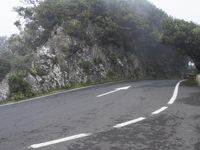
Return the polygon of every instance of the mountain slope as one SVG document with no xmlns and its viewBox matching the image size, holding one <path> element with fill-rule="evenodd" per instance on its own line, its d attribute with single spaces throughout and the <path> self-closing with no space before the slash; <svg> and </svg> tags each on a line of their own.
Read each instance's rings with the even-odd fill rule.
<svg viewBox="0 0 200 150">
<path fill-rule="evenodd" d="M 46 92 L 53 89 L 73 86 L 75 84 L 88 84 L 110 80 L 132 79 L 153 78 L 167 78 L 179 76 L 182 63 L 175 51 L 162 45 L 160 41 L 160 35 L 162 31 L 161 25 L 162 21 L 168 17 L 164 12 L 158 9 L 146 0 L 53 0 L 44 0 L 34 4 L 32 7 L 19 7 L 15 9 L 21 17 L 25 18 L 25 28 L 21 31 L 20 35 L 15 35 L 11 36 L 8 42 L 11 50 L 15 56 L 20 58 L 20 61 L 13 67 L 8 79 L 10 97 L 14 99 L 20 99 L 24 97 L 28 97 L 42 92 Z M 22 28 L 20 20 L 15 23 L 19 28 Z"/>
</svg>

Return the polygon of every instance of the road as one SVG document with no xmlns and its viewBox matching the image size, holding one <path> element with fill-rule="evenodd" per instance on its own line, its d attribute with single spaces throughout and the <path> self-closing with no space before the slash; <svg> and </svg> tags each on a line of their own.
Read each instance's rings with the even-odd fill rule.
<svg viewBox="0 0 200 150">
<path fill-rule="evenodd" d="M 146 81 L 124 82 L 123 83 L 109 84 L 88 88 L 80 90 L 53 95 L 26 102 L 4 106 L 0 106 L 0 150 L 26 150 L 30 149 L 47 150 L 200 150 L 200 88 L 196 87 L 178 86 L 178 80 L 148 80 Z M 175 91 L 175 86 L 177 86 L 177 97 Z M 174 98 L 174 101 L 170 104 L 168 102 Z"/>
</svg>

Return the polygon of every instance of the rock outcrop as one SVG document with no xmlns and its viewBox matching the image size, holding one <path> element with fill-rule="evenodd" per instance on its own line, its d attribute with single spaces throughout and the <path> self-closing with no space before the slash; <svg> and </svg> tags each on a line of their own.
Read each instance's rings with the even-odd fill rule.
<svg viewBox="0 0 200 150">
<path fill-rule="evenodd" d="M 178 56 L 175 50 L 162 45 L 160 39 L 162 32 L 162 21 L 169 17 L 165 13 L 147 1 L 143 0 L 126 1 L 122 0 L 95 0 L 76 1 L 72 0 L 68 1 L 55 1 L 47 0 L 30 8 L 26 6 L 18 12 L 20 16 L 25 18 L 24 28 L 19 35 L 12 35 L 9 40 L 9 50 L 12 54 L 10 58 L 11 70 L 5 72 L 1 78 L 0 74 L 0 101 L 8 98 L 15 99 L 21 99 L 34 96 L 35 95 L 57 89 L 71 87 L 78 84 L 79 85 L 104 82 L 109 80 L 123 80 L 151 78 L 173 78 L 179 76 L 181 69 L 182 61 Z M 28 9 L 28 14 L 24 11 Z M 6 79 L 7 72 L 9 72 Z"/>
<path fill-rule="evenodd" d="M 52 36 L 48 42 L 42 47 L 37 50 L 34 56 L 34 59 L 30 68 L 30 70 L 26 78 L 26 80 L 32 87 L 33 92 L 35 93 L 43 91 L 48 91 L 51 89 L 64 87 L 70 84 L 84 83 L 95 82 L 99 82 L 111 79 L 125 79 L 132 78 L 143 77 L 143 73 L 141 65 L 139 61 L 136 56 L 132 55 L 128 57 L 128 58 L 122 55 L 118 56 L 117 48 L 111 46 L 107 48 L 102 48 L 97 45 L 89 46 L 83 41 L 70 37 L 62 27 L 59 27 L 56 31 L 57 34 Z M 72 52 L 68 52 L 70 48 L 74 48 Z M 129 64 L 128 59 L 132 60 L 131 64 Z"/>
<path fill-rule="evenodd" d="M 8 81 L 8 76 L 7 76 L 1 81 L 0 86 L 0 101 L 6 100 L 9 96 L 10 93 Z"/>
</svg>

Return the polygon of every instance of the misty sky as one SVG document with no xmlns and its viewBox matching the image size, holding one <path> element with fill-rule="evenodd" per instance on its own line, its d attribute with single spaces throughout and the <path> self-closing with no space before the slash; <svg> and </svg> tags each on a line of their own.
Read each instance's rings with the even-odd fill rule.
<svg viewBox="0 0 200 150">
<path fill-rule="evenodd" d="M 200 0 L 148 0 L 150 1 L 156 5 L 157 7 L 162 9 L 170 15 L 175 17 L 178 18 L 184 19 L 188 21 L 192 21 L 196 23 L 200 24 L 200 8 L 199 10 L 200 4 Z M 0 21 L 1 19 L 0 28 L 0 36 L 4 36 L 6 35 L 8 36 L 14 33 L 16 33 L 18 32 L 17 28 L 12 24 L 17 20 L 17 16 L 16 13 L 11 9 L 15 6 L 21 5 L 20 4 L 20 0 L 1 0 L 0 3 Z"/>
</svg>

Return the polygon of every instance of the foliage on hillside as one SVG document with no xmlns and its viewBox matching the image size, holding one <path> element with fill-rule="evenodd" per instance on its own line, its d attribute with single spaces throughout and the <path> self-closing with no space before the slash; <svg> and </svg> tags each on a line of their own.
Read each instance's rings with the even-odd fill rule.
<svg viewBox="0 0 200 150">
<path fill-rule="evenodd" d="M 61 26 L 66 30 L 69 35 L 84 41 L 89 45 L 97 44 L 104 47 L 108 47 L 109 45 L 113 45 L 121 49 L 123 54 L 129 55 L 129 53 L 135 54 L 139 57 L 144 60 L 144 64 L 148 66 L 147 69 L 151 68 L 153 63 L 155 66 L 161 62 L 159 55 L 164 53 L 167 56 L 169 49 L 163 48 L 163 50 L 159 49 L 161 47 L 160 40 L 160 36 L 162 29 L 162 21 L 167 18 L 167 15 L 146 0 L 44 0 L 40 1 L 36 0 L 25 0 L 30 4 L 24 7 L 19 7 L 15 8 L 16 12 L 22 18 L 14 23 L 21 31 L 21 35 L 14 35 L 10 37 L 9 42 L 10 48 L 14 54 L 29 57 L 29 55 L 39 47 L 45 44 L 52 35 L 55 28 Z M 76 48 L 71 48 L 70 53 L 76 52 Z M 167 64 L 163 64 L 162 68 Z"/>
<path fill-rule="evenodd" d="M 8 49 L 7 37 L 0 37 L 0 55 L 7 51 Z"/>
<path fill-rule="evenodd" d="M 131 1 L 123 0 L 59 0 L 43 0 L 45 1 L 40 1 L 31 6 L 25 7 L 19 7 L 15 8 L 21 18 L 25 19 L 24 29 L 22 32 L 20 37 L 14 37 L 16 40 L 21 41 L 23 47 L 21 47 L 22 51 L 34 50 L 38 47 L 44 44 L 49 38 L 53 30 L 57 26 L 61 26 L 65 27 L 68 32 L 71 36 L 75 36 L 81 39 L 86 39 L 90 42 L 95 42 L 97 41 L 102 44 L 114 44 L 125 47 L 126 50 L 131 49 L 129 41 L 133 42 L 132 41 L 140 36 L 147 37 L 152 39 L 159 38 L 159 33 L 161 29 L 161 23 L 163 19 L 167 17 L 165 13 L 161 11 L 151 4 L 144 0 L 133 0 Z M 94 39 L 88 35 L 88 32 L 94 32 L 96 36 Z M 20 28 L 22 28 L 22 24 L 19 19 L 15 24 Z M 90 30 L 89 26 L 93 26 L 94 28 Z"/>
<path fill-rule="evenodd" d="M 16 100 L 20 100 L 26 97 L 30 97 L 34 95 L 32 92 L 31 87 L 31 86 L 28 82 L 24 80 L 25 74 L 25 72 L 21 71 L 20 72 L 16 72 L 15 74 L 10 75 L 8 84 L 9 84 L 10 91 L 11 95 L 10 96 L 11 98 Z"/>
<path fill-rule="evenodd" d="M 163 43 L 170 45 L 177 48 L 181 54 L 189 56 L 194 62 L 199 72 L 200 70 L 200 26 L 197 25 L 191 22 L 187 22 L 183 20 L 169 18 L 163 22 L 163 32 L 162 39 Z"/>
<path fill-rule="evenodd" d="M 9 86 L 11 90 L 11 97 L 18 99 L 36 94 L 37 92 L 48 91 L 54 88 L 61 88 L 70 84 L 79 84 L 105 81 L 107 79 L 111 80 L 145 78 L 158 78 L 177 77 L 180 73 L 182 60 L 174 50 L 162 45 L 160 38 L 162 31 L 162 22 L 169 17 L 162 11 L 146 0 L 25 0 L 28 5 L 16 7 L 15 10 L 18 14 L 20 18 L 14 24 L 20 29 L 20 34 L 13 34 L 7 41 L 9 50 L 5 58 L 11 66 L 11 71 L 9 79 Z M 20 73 L 26 72 L 25 76 Z"/>
<path fill-rule="evenodd" d="M 6 57 L 8 52 L 8 48 L 7 37 L 0 37 L 0 83 L 1 81 L 6 75 L 10 70 L 11 67 L 9 61 L 8 61 L 4 58 Z"/>
</svg>

